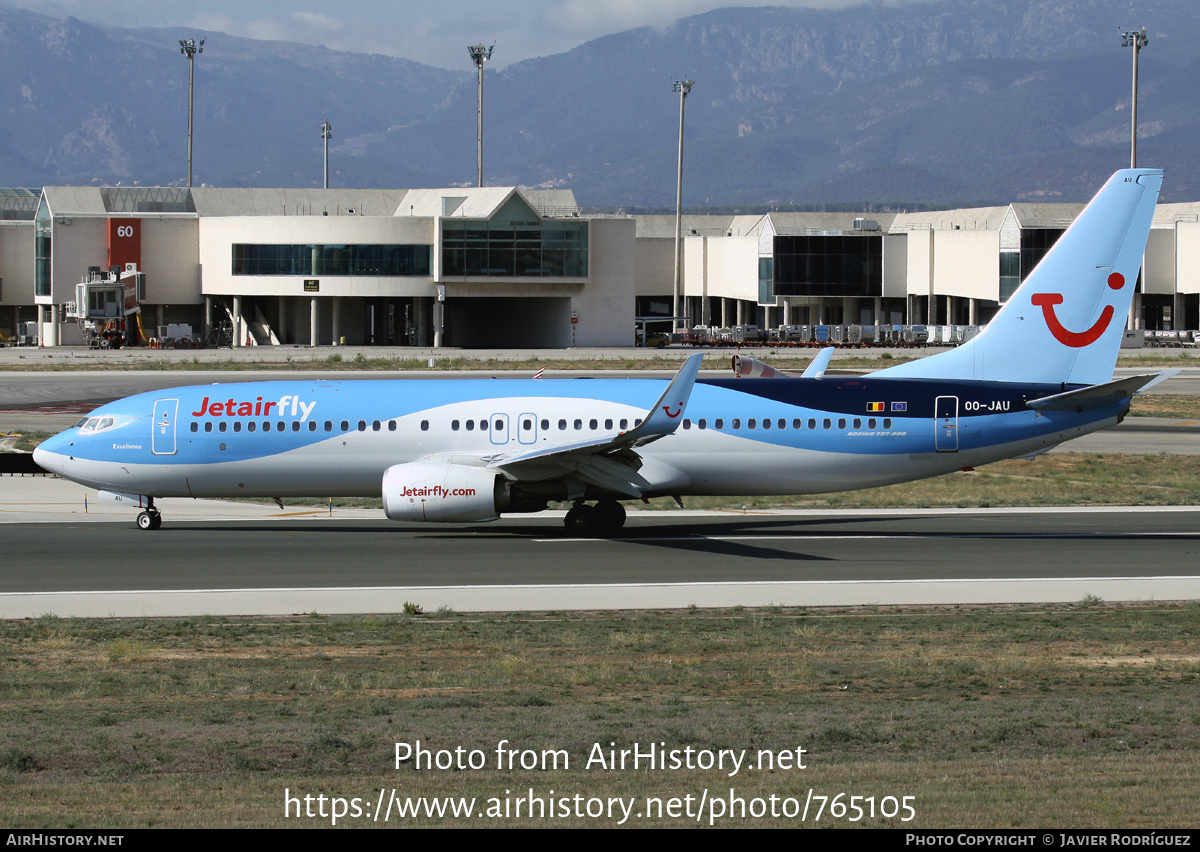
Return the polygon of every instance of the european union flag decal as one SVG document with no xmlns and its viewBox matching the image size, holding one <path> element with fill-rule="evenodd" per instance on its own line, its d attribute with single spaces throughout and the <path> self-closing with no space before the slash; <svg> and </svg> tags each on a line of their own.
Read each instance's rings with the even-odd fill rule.
<svg viewBox="0 0 1200 852">
<path fill-rule="evenodd" d="M 907 409 L 907 402 L 891 402 L 891 412 L 905 412 Z"/>
</svg>

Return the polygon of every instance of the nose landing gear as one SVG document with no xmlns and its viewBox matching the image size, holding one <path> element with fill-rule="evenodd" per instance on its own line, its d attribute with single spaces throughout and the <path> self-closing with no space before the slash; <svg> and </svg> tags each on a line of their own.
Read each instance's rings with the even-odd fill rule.
<svg viewBox="0 0 1200 852">
<path fill-rule="evenodd" d="M 149 498 L 147 504 L 146 510 L 141 512 L 137 517 L 137 526 L 142 530 L 156 530 L 160 528 L 162 523 L 161 513 L 155 508 L 153 498 Z"/>
</svg>

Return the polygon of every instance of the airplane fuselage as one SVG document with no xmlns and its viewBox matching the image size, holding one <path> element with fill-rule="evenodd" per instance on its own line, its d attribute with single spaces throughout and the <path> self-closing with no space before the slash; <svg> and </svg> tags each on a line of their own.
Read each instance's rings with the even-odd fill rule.
<svg viewBox="0 0 1200 852">
<path fill-rule="evenodd" d="M 640 379 L 572 379 L 568 380 L 408 380 L 298 381 L 198 386 L 137 395 L 96 409 L 84 422 L 44 444 L 38 461 L 55 472 L 95 488 L 154 497 L 279 497 L 380 496 L 383 473 L 391 466 L 431 457 L 450 464 L 487 465 L 513 455 L 615 435 L 636 427 L 663 390 L 663 381 Z M 863 488 L 921 478 L 1037 451 L 1119 421 L 1127 402 L 1075 411 L 1034 411 L 1025 402 L 1071 389 L 1060 385 L 1027 385 L 1011 383 L 826 377 L 821 379 L 703 379 L 697 382 L 676 431 L 640 448 L 648 496 L 805 494 Z M 604 488 L 584 484 L 588 497 L 603 496 Z"/>
</svg>

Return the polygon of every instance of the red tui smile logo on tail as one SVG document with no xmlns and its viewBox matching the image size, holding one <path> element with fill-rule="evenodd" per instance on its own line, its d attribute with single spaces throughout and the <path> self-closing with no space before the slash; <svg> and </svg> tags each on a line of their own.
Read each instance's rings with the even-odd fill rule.
<svg viewBox="0 0 1200 852">
<path fill-rule="evenodd" d="M 1064 297 L 1060 294 L 1038 293 L 1031 296 L 1031 303 L 1042 308 L 1045 321 L 1052 335 L 1063 345 L 1074 348 L 1082 348 L 1094 343 L 1107 329 L 1115 313 L 1114 306 L 1106 305 L 1096 323 L 1083 332 L 1074 332 L 1065 328 L 1056 315 L 1054 306 L 1063 303 Z M 1112 272 L 1107 281 L 1109 287 L 1118 291 L 1125 285 L 1125 279 L 1120 273 Z"/>
</svg>

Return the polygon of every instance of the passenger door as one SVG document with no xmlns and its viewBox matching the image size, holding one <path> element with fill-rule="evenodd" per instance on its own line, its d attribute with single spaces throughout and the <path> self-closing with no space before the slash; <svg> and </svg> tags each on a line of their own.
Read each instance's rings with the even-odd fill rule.
<svg viewBox="0 0 1200 852">
<path fill-rule="evenodd" d="M 935 448 L 937 452 L 957 452 L 959 448 L 958 431 L 958 396 L 938 396 L 935 402 Z"/>
<path fill-rule="evenodd" d="M 155 402 L 153 417 L 152 436 L 152 453 L 156 455 L 176 454 L 176 421 L 178 405 L 178 399 L 160 399 Z"/>
</svg>

